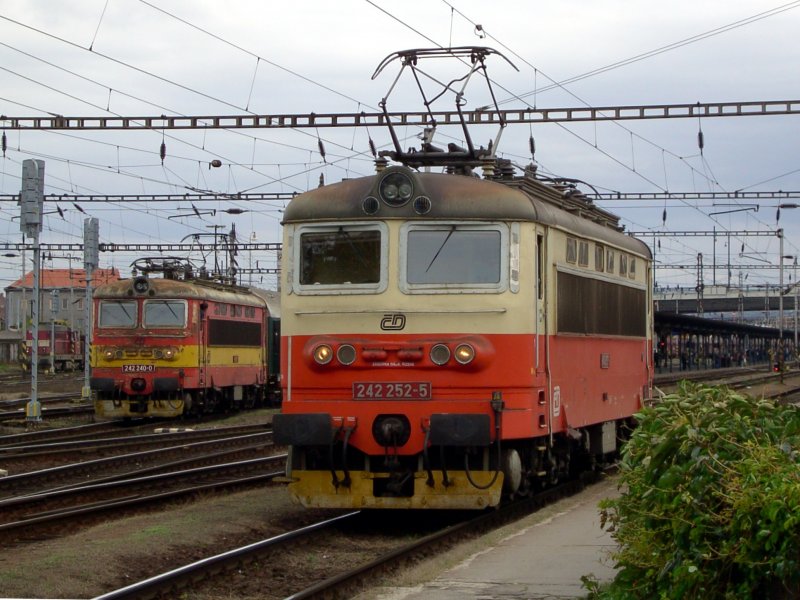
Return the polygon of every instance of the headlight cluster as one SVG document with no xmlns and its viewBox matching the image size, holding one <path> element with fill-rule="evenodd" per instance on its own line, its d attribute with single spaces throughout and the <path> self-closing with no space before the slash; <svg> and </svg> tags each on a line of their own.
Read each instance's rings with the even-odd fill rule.
<svg viewBox="0 0 800 600">
<path fill-rule="evenodd" d="M 465 365 L 472 363 L 476 355 L 474 345 L 467 343 L 458 343 L 453 350 L 445 343 L 435 343 L 429 350 L 430 361 L 439 366 L 446 365 L 452 357 L 458 364 Z M 319 365 L 326 365 L 332 362 L 335 356 L 338 363 L 345 366 L 353 364 L 358 357 L 358 353 L 352 344 L 342 344 L 335 347 L 328 343 L 321 343 L 314 347 L 312 353 L 313 360 Z M 423 357 L 422 348 L 417 348 L 412 352 L 401 350 L 397 352 L 399 360 L 410 360 L 415 362 Z M 368 349 L 364 351 L 363 356 L 365 361 L 380 360 L 386 360 L 387 350 Z"/>
<path fill-rule="evenodd" d="M 157 359 L 168 360 L 174 360 L 178 354 L 178 349 L 174 347 L 144 348 L 140 349 L 132 348 L 121 348 L 107 347 L 102 350 L 102 355 L 105 360 L 117 360 L 125 358 L 134 358 L 138 356 L 149 358 L 153 357 Z"/>
<path fill-rule="evenodd" d="M 335 353 L 331 345 L 327 344 L 320 344 L 313 349 L 313 357 L 315 362 L 320 365 L 325 365 L 331 362 L 335 355 L 339 363 L 345 365 L 349 365 L 356 361 L 357 355 L 355 348 L 349 344 L 342 344 L 336 349 Z"/>
<path fill-rule="evenodd" d="M 430 358 L 432 362 L 438 365 L 446 365 L 452 356 L 458 364 L 466 365 L 472 362 L 475 357 L 475 350 L 472 345 L 465 343 L 458 344 L 452 352 L 448 346 L 442 342 L 431 347 L 430 354 Z"/>
<path fill-rule="evenodd" d="M 412 197 L 414 190 L 413 184 L 411 179 L 407 174 L 395 172 L 388 175 L 383 178 L 379 185 L 379 192 L 381 197 L 386 204 L 390 206 L 397 207 L 402 206 L 408 202 Z"/>
</svg>

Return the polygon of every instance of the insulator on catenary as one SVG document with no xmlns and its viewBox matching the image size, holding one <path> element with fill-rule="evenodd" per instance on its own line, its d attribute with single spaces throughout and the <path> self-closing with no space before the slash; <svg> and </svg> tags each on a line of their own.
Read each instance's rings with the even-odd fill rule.
<svg viewBox="0 0 800 600">
<path fill-rule="evenodd" d="M 532 159 L 533 158 L 535 154 L 535 141 L 533 136 L 531 135 L 529 139 L 529 146 Z"/>
<path fill-rule="evenodd" d="M 377 157 L 377 152 L 376 147 L 374 142 L 370 137 L 369 141 L 369 145 L 371 153 L 373 157 Z"/>
<path fill-rule="evenodd" d="M 704 136 L 702 130 L 701 130 L 699 131 L 698 132 L 698 146 L 701 151 L 701 153 L 704 148 Z"/>
<path fill-rule="evenodd" d="M 662 214 L 662 223 L 665 223 L 666 221 L 667 216 L 667 212 L 666 208 L 664 208 Z"/>
<path fill-rule="evenodd" d="M 162 164 L 163 165 L 166 155 L 166 145 L 164 141 L 162 141 L 160 148 L 160 156 Z"/>
<path fill-rule="evenodd" d="M 326 154 L 325 149 L 323 143 L 321 139 L 318 139 L 318 143 L 319 151 L 324 162 L 326 162 Z"/>
<path fill-rule="evenodd" d="M 6 133 L 7 132 L 3 131 L 2 136 L 2 153 L 4 158 L 6 156 L 7 144 L 7 138 Z"/>
</svg>

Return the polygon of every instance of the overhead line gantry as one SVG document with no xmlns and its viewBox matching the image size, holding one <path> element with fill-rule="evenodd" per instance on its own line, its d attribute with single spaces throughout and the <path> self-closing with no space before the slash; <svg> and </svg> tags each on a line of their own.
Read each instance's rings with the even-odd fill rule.
<svg viewBox="0 0 800 600">
<path fill-rule="evenodd" d="M 320 128 L 385 126 L 388 119 L 393 125 L 429 127 L 432 120 L 438 125 L 498 125 L 503 124 L 641 120 L 646 119 L 731 117 L 800 114 L 800 100 L 776 100 L 772 101 L 756 101 L 592 107 L 542 108 L 529 107 L 501 110 L 493 109 L 467 111 L 395 112 L 319 113 L 263 115 L 148 116 L 130 117 L 104 116 L 69 116 L 57 115 L 30 117 L 17 117 L 0 115 L 0 126 L 6 129 L 63 130 L 118 130 L 145 129 L 166 130 L 185 129 Z"/>
</svg>

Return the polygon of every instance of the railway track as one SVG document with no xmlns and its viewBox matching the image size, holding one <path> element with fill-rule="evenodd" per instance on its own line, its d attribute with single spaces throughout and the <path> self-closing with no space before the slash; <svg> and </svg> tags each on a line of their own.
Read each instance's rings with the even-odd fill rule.
<svg viewBox="0 0 800 600">
<path fill-rule="evenodd" d="M 280 588 L 292 588 L 286 597 L 292 600 L 351 597 L 383 575 L 419 562 L 464 540 L 471 539 L 521 518 L 561 498 L 578 493 L 585 487 L 587 480 L 576 480 L 556 487 L 498 510 L 488 511 L 467 518 L 451 513 L 441 519 L 452 518 L 454 522 L 437 524 L 433 533 L 415 533 L 411 542 L 402 541 L 409 536 L 393 532 L 378 556 L 366 552 L 356 560 L 338 561 L 337 557 L 350 549 L 359 547 L 359 540 L 375 528 L 376 513 L 349 513 L 194 562 L 99 596 L 95 600 L 143 599 L 177 595 L 190 588 L 194 594 L 201 594 L 202 581 L 225 579 L 226 574 L 241 569 L 252 563 L 267 564 L 274 560 L 286 564 L 293 564 L 292 554 L 314 552 L 328 558 L 324 575 L 318 579 L 303 573 L 296 575 L 297 581 L 280 581 Z M 274 592 L 278 584 L 262 579 L 257 584 Z M 434 522 L 431 514 L 431 521 L 423 522 L 423 527 Z M 392 528 L 383 519 L 381 526 Z M 337 568 L 338 563 L 352 565 Z M 394 526 L 402 529 L 403 524 Z"/>
<path fill-rule="evenodd" d="M 179 497 L 211 491 L 238 489 L 244 486 L 262 485 L 284 474 L 286 454 L 276 454 L 190 468 L 191 460 L 169 465 L 176 470 L 153 474 L 147 469 L 130 473 L 126 476 L 110 477 L 87 484 L 61 487 L 25 495 L 10 497 L 0 500 L 0 511 L 3 521 L 0 525 L 0 533 L 9 541 L 12 534 L 18 539 L 34 535 L 58 522 L 67 521 L 71 529 L 101 514 L 112 511 L 118 516 L 133 508 L 165 502 Z M 215 457 L 229 459 L 243 451 L 218 452 Z M 251 448 L 261 454 L 262 447 Z"/>
<path fill-rule="evenodd" d="M 185 438 L 171 438 L 172 443 L 166 446 L 167 440 L 162 440 L 159 448 L 136 452 L 131 452 L 76 462 L 33 471 L 20 472 L 0 479 L 0 494 L 6 497 L 38 493 L 47 485 L 59 484 L 63 487 L 86 483 L 88 477 L 95 481 L 101 478 L 125 476 L 133 472 L 142 473 L 147 469 L 152 473 L 180 464 L 187 466 L 195 465 L 200 461 L 209 461 L 216 460 L 224 453 L 259 451 L 264 448 L 272 446 L 272 432 L 267 430 L 256 433 L 218 435 L 201 441 Z M 18 452 L 24 446 L 10 449 Z M 4 464 L 12 462 L 4 460 Z"/>
</svg>

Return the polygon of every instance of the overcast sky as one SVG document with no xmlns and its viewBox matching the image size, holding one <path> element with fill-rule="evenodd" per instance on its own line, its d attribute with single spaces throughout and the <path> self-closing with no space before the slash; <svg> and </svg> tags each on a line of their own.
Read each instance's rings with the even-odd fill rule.
<svg viewBox="0 0 800 600">
<path fill-rule="evenodd" d="M 229 1 L 167 0 L 3 0 L 0 8 L 0 116 L 121 116 L 375 112 L 400 70 L 396 61 L 372 81 L 371 76 L 384 57 L 402 49 L 479 45 L 494 48 L 509 60 L 490 55 L 487 68 L 502 108 L 613 106 L 800 99 L 800 2 L 781 3 L 764 0 L 635 2 L 618 0 L 507 1 L 486 2 L 450 0 Z M 318 185 L 321 173 L 328 183 L 373 172 L 368 140 L 385 149 L 391 140 L 386 129 L 301 129 L 297 130 L 137 131 L 6 131 L 7 146 L 0 173 L 0 194 L 18 194 L 23 159 L 46 160 L 45 194 L 180 194 L 197 192 L 300 192 Z M 800 116 L 773 116 L 508 126 L 497 152 L 522 167 L 530 162 L 529 136 L 536 139 L 535 161 L 543 175 L 580 179 L 601 192 L 800 191 Z M 743 269 L 737 265 L 778 264 L 777 236 L 731 236 L 729 251 L 727 231 L 785 232 L 787 256 L 800 254 L 800 210 L 783 210 L 777 222 L 775 201 L 729 207 L 712 206 L 711 201 L 607 202 L 601 206 L 621 216 L 628 231 L 661 231 L 658 261 L 688 268 L 657 272 L 659 285 L 695 285 L 697 253 L 704 253 L 705 283 L 726 283 L 729 252 L 733 284 L 777 282 L 777 271 Z M 100 220 L 101 242 L 178 242 L 185 236 L 235 224 L 239 238 L 279 243 L 282 201 L 258 203 L 203 203 L 199 219 L 188 204 L 85 205 L 80 208 Z M 85 216 L 69 203 L 60 203 L 65 215 L 47 214 L 41 242 L 81 242 Z M 412 79 L 405 72 L 387 99 L 390 111 L 421 111 L 423 107 Z M 0 229 L 3 241 L 21 242 L 17 205 L 0 202 Z M 445 81 L 465 74 L 465 66 L 455 61 L 431 60 L 431 72 Z M 475 78 L 466 89 L 466 109 L 490 104 L 485 83 Z M 0 257 L 0 286 L 5 287 L 21 275 L 21 259 Z M 116 266 L 126 273 L 135 256 L 103 253 L 100 266 Z M 460 129 L 441 127 L 434 142 L 464 142 Z M 274 253 L 240 258 L 240 265 L 274 266 Z M 419 146 L 418 128 L 399 129 L 405 146 Z M 472 135 L 483 146 L 498 133 L 492 128 L 477 128 Z M 721 232 L 715 248 L 710 238 L 685 236 L 684 231 L 713 231 Z M 436 110 L 453 110 L 452 95 L 435 103 Z M 216 212 L 233 207 L 249 210 L 240 216 Z M 58 258 L 45 266 L 66 267 L 70 261 Z M 274 276 L 252 282 L 274 288 Z M 163 166 L 159 154 L 162 140 L 167 147 Z M 700 129 L 704 140 L 702 157 L 697 143 Z M 785 279 L 794 278 L 791 258 Z"/>
</svg>

